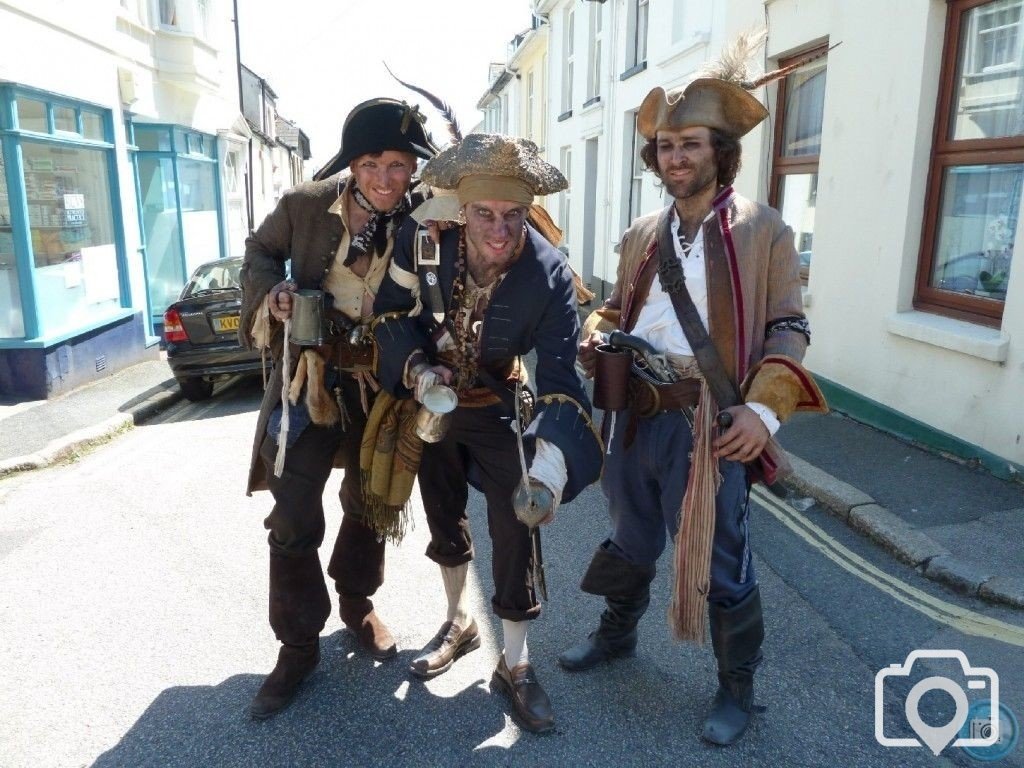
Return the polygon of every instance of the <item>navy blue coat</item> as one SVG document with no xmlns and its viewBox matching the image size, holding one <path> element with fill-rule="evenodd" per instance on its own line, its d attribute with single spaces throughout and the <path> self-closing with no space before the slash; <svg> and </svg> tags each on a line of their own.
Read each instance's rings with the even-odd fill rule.
<svg viewBox="0 0 1024 768">
<path fill-rule="evenodd" d="M 591 406 L 574 366 L 580 327 L 573 275 L 564 255 L 527 224 L 527 240 L 522 253 L 494 291 L 480 327 L 480 366 L 492 371 L 502 371 L 517 356 L 537 351 L 535 385 L 538 405 L 524 440 L 531 461 L 536 437 L 557 445 L 565 457 L 568 479 L 562 498 L 565 503 L 600 476 L 604 451 L 590 423 Z M 420 348 L 432 359 L 437 352 L 431 337 L 435 322 L 429 310 L 380 322 L 374 331 L 379 354 L 378 377 L 382 386 L 398 398 L 412 395 L 401 382 L 408 355 Z M 454 228 L 441 233 L 439 279 L 446 309 L 450 304 L 457 258 L 459 231 Z M 417 301 L 411 290 L 401 287 L 389 274 L 382 282 L 373 308 L 376 315 L 398 311 L 412 311 Z M 404 223 L 397 236 L 392 268 L 415 274 L 413 254 L 417 225 L 411 218 Z M 566 395 L 576 403 L 544 400 L 548 395 Z M 427 287 L 422 276 L 418 276 L 420 296 L 427 297 Z"/>
</svg>

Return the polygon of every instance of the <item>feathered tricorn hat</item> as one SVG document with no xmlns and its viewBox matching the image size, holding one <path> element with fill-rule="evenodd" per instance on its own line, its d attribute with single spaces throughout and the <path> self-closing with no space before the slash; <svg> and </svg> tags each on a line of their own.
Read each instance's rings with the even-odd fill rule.
<svg viewBox="0 0 1024 768">
<path fill-rule="evenodd" d="M 535 143 L 526 139 L 495 134 L 471 134 L 463 136 L 451 107 L 445 102 L 425 89 L 402 80 L 388 69 L 396 81 L 426 98 L 441 114 L 447 123 L 451 144 L 442 150 L 421 169 L 420 178 L 439 193 L 424 203 L 411 215 L 418 220 L 455 220 L 460 207 L 459 196 L 465 196 L 465 190 L 450 193 L 459 189 L 464 179 L 471 176 L 488 184 L 490 189 L 512 186 L 523 202 L 529 197 L 546 195 L 566 189 L 569 183 L 557 168 L 543 160 Z"/>
<path fill-rule="evenodd" d="M 407 152 L 425 160 L 436 154 L 436 149 L 424 128 L 425 118 L 416 106 L 388 98 L 375 98 L 363 102 L 354 107 L 343 124 L 341 145 L 336 155 L 321 169 L 314 174 L 313 180 L 325 179 L 347 168 L 352 160 L 362 155 L 390 150 Z"/>
<path fill-rule="evenodd" d="M 768 111 L 750 91 L 786 75 L 807 63 L 825 55 L 831 49 L 811 54 L 781 69 L 753 78 L 748 70 L 748 63 L 758 48 L 765 42 L 767 32 L 763 30 L 744 33 L 724 49 L 718 61 L 711 62 L 699 71 L 694 79 L 683 88 L 667 92 L 659 86 L 650 91 L 642 103 L 637 116 L 637 131 L 647 139 L 654 139 L 659 129 L 680 129 L 696 126 L 715 128 L 738 138 L 746 134 L 767 117 Z"/>
</svg>

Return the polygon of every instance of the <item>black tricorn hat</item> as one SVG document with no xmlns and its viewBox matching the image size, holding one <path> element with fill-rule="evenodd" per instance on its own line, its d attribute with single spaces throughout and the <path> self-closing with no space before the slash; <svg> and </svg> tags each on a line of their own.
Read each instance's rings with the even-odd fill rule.
<svg viewBox="0 0 1024 768">
<path fill-rule="evenodd" d="M 424 128 L 425 118 L 416 106 L 411 106 L 404 102 L 388 98 L 376 98 L 358 104 L 348 115 L 343 126 L 341 146 L 337 154 L 313 176 L 313 180 L 321 180 L 347 168 L 352 160 L 363 155 L 391 150 L 408 152 L 426 160 L 436 154 L 436 150 Z"/>
</svg>

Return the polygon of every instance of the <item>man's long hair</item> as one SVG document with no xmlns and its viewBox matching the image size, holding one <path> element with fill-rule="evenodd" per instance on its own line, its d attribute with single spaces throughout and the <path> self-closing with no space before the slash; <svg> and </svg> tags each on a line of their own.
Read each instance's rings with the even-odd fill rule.
<svg viewBox="0 0 1024 768">
<path fill-rule="evenodd" d="M 728 186 L 732 184 L 741 166 L 742 145 L 739 139 L 715 128 L 709 128 L 711 136 L 710 143 L 715 154 L 718 170 L 717 179 L 719 186 Z M 657 162 L 657 138 L 647 140 L 640 152 L 640 156 L 648 169 L 660 176 L 660 169 Z"/>
</svg>

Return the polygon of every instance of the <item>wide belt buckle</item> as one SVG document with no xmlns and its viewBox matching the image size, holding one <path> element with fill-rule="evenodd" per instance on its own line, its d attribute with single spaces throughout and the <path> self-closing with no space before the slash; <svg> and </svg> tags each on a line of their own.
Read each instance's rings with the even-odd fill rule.
<svg viewBox="0 0 1024 768">
<path fill-rule="evenodd" d="M 422 266 L 431 267 L 436 267 L 440 265 L 440 251 L 439 244 L 434 242 L 428 229 L 420 229 L 417 231 L 416 252 L 417 269 Z"/>
</svg>

